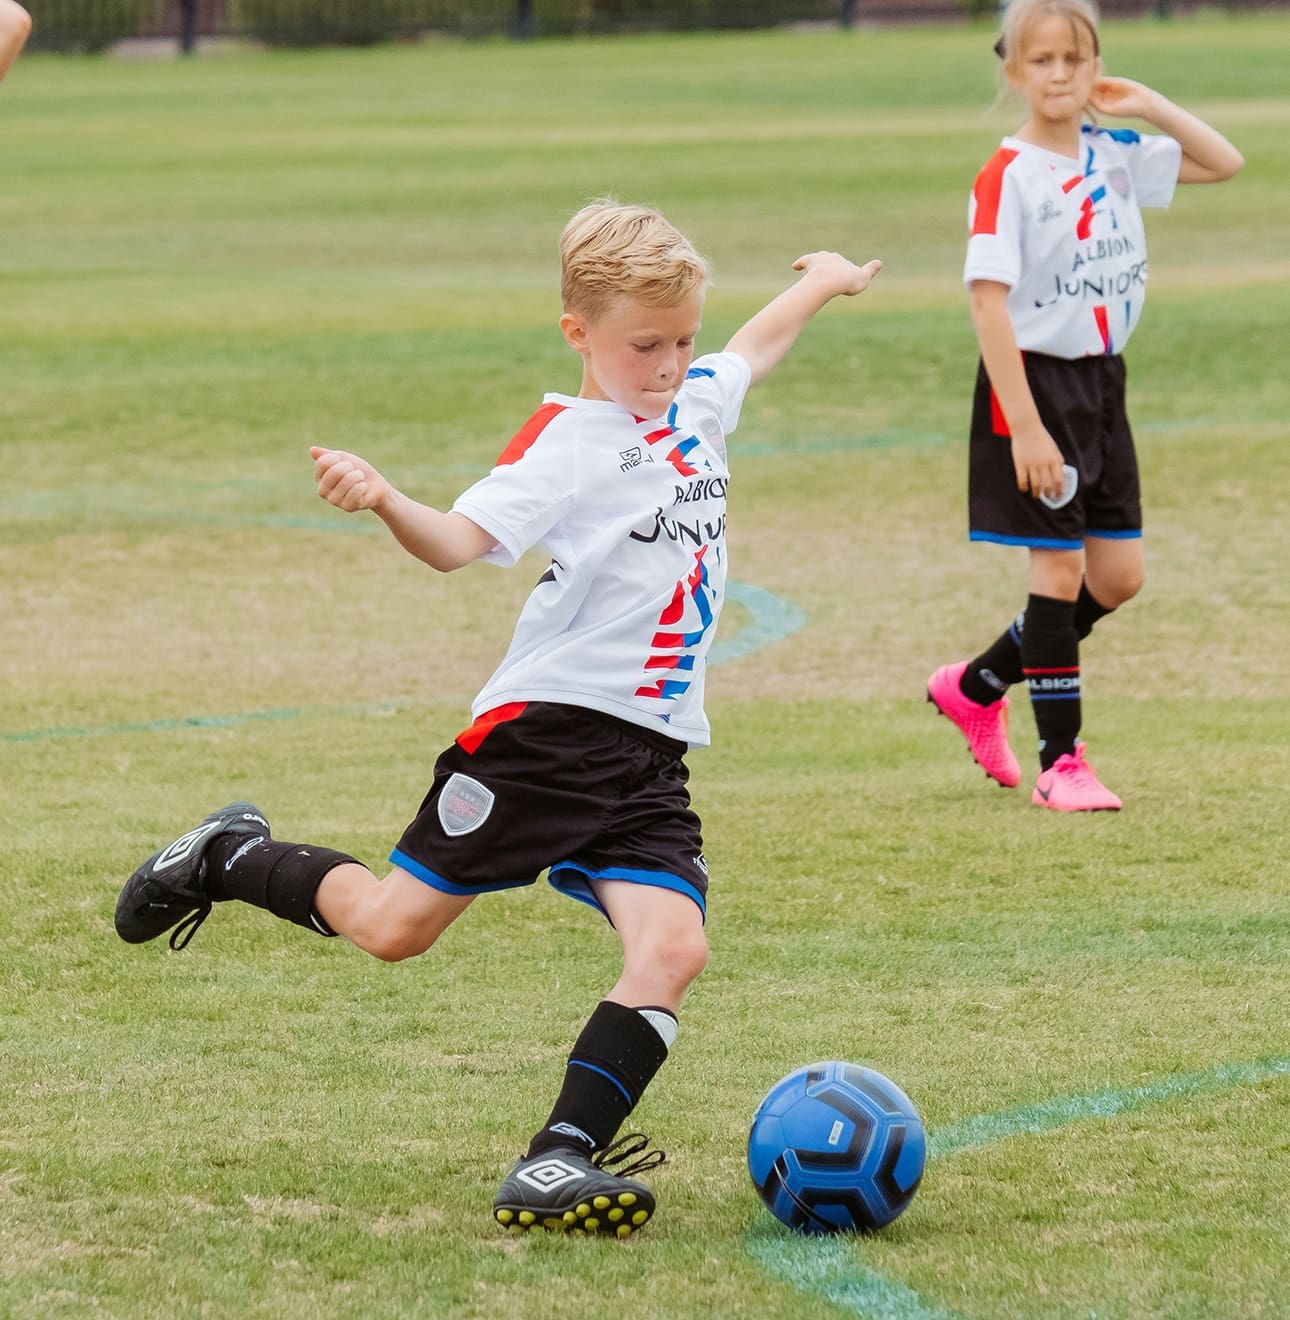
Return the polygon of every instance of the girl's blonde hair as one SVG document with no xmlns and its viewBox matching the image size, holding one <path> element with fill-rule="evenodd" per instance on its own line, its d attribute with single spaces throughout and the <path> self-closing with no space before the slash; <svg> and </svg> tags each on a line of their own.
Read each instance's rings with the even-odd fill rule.
<svg viewBox="0 0 1290 1320">
<path fill-rule="evenodd" d="M 1020 76 L 1022 57 L 1026 40 L 1030 32 L 1039 21 L 1051 17 L 1065 18 L 1077 36 L 1082 28 L 1091 40 L 1094 56 L 1100 55 L 1100 44 L 1098 32 L 1098 12 L 1092 0 L 1010 0 L 1003 15 L 1001 37 L 995 48 L 1003 60 L 1005 74 L 1014 77 Z"/>
<path fill-rule="evenodd" d="M 567 224 L 560 238 L 561 290 L 564 310 L 593 318 L 603 313 L 616 297 L 625 296 L 649 306 L 674 307 L 709 284 L 709 266 L 686 237 L 654 209 L 601 199 L 581 209 Z"/>
</svg>

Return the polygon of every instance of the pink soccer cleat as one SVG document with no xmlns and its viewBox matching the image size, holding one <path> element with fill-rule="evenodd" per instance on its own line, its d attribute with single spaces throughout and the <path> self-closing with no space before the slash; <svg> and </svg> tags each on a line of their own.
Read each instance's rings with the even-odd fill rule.
<svg viewBox="0 0 1290 1320">
<path fill-rule="evenodd" d="M 1053 766 L 1039 775 L 1031 802 L 1054 810 L 1071 812 L 1076 811 L 1120 810 L 1122 805 L 1120 798 L 1104 787 L 1097 778 L 1091 766 L 1085 761 L 1084 744 L 1077 743 L 1073 754 L 1065 754 L 1059 757 Z"/>
<path fill-rule="evenodd" d="M 942 666 L 927 681 L 928 698 L 962 733 L 973 756 L 989 776 L 1005 787 L 1014 787 L 1021 781 L 1020 767 L 1007 739 L 1009 702 L 1006 696 L 986 706 L 981 706 L 963 694 L 959 684 L 968 662 Z"/>
</svg>

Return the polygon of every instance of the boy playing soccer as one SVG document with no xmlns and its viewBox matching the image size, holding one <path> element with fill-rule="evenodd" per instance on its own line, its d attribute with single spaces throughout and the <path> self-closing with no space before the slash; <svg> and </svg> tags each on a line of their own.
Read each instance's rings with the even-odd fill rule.
<svg viewBox="0 0 1290 1320">
<path fill-rule="evenodd" d="M 444 514 L 405 497 L 364 459 L 337 450 L 311 449 L 319 495 L 343 511 L 374 511 L 408 552 L 444 573 L 481 558 L 507 567 L 540 543 L 552 560 L 522 610 L 509 651 L 472 705 L 473 722 L 437 760 L 432 788 L 391 854 L 393 868 L 383 880 L 346 854 L 274 840 L 262 811 L 245 801 L 225 807 L 148 859 L 125 884 L 116 908 L 116 929 L 128 942 L 148 941 L 175 926 L 170 945 L 182 949 L 215 902 L 237 898 L 391 961 L 421 954 L 482 893 L 530 884 L 546 869 L 552 886 L 602 912 L 623 943 L 623 971 L 575 1041 L 554 1108 L 498 1191 L 493 1214 L 502 1225 L 628 1236 L 654 1213 L 651 1190 L 627 1176 L 662 1163 L 639 1136 L 613 1140 L 674 1043 L 681 999 L 708 959 L 703 925 L 708 881 L 698 818 L 690 807 L 683 753 L 710 740 L 703 708 L 704 666 L 725 592 L 726 437 L 736 426 L 744 393 L 779 362 L 810 318 L 834 297 L 863 292 L 881 263 L 857 266 L 834 252 L 811 253 L 793 263 L 803 275 L 741 328 L 723 351 L 691 363 L 708 281 L 707 265 L 685 237 L 654 210 L 600 202 L 575 214 L 562 235 L 562 334 L 583 362 L 578 395 L 549 394 L 483 477 Z"/>
</svg>

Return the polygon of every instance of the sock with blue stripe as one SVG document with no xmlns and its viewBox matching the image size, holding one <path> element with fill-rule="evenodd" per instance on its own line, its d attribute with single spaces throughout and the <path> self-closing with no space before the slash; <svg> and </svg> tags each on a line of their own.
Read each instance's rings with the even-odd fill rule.
<svg viewBox="0 0 1290 1320">
<path fill-rule="evenodd" d="M 1040 740 L 1041 770 L 1048 770 L 1061 755 L 1073 753 L 1081 724 L 1081 688 L 1079 658 L 1079 638 L 1075 623 L 1076 603 L 1032 594 L 1028 601 L 1021 650 L 1023 673 L 1027 683 Z"/>
<path fill-rule="evenodd" d="M 597 1006 L 570 1053 L 562 1089 L 544 1128 L 533 1137 L 527 1153 L 528 1158 L 560 1146 L 598 1152 L 610 1143 L 665 1059 L 676 1030 L 676 1017 L 666 1010 L 651 1006 L 631 1008 L 606 999 Z"/>
<path fill-rule="evenodd" d="M 960 688 L 964 695 L 982 706 L 992 704 L 1005 694 L 1008 687 L 1022 679 L 1021 643 L 1027 614 L 1023 611 L 989 648 L 968 663 L 960 682 Z M 1082 582 L 1080 594 L 1075 604 L 1074 624 L 1078 640 L 1083 641 L 1091 632 L 1096 622 L 1113 611 L 1102 605 Z"/>
</svg>

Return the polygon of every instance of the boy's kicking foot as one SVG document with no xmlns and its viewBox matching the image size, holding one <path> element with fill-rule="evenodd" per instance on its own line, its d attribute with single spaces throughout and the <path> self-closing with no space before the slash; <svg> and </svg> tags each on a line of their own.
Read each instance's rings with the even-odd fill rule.
<svg viewBox="0 0 1290 1320">
<path fill-rule="evenodd" d="M 137 944 L 156 938 L 180 922 L 169 943 L 173 949 L 183 949 L 211 910 L 213 900 L 206 888 L 210 847 L 220 837 L 231 836 L 244 839 L 249 847 L 270 838 L 269 824 L 259 809 L 249 802 L 235 802 L 215 812 L 144 862 L 124 885 L 116 905 L 115 928 L 122 939 Z"/>
<path fill-rule="evenodd" d="M 579 1149 L 559 1147 L 519 1160 L 498 1190 L 493 1209 L 496 1222 L 515 1231 L 564 1230 L 626 1237 L 644 1225 L 652 1215 L 656 1204 L 652 1192 L 644 1185 L 609 1169 L 624 1164 L 623 1173 L 643 1172 L 664 1163 L 663 1152 L 655 1150 L 642 1155 L 648 1140 L 635 1132 L 618 1139 L 594 1157 Z"/>
</svg>

